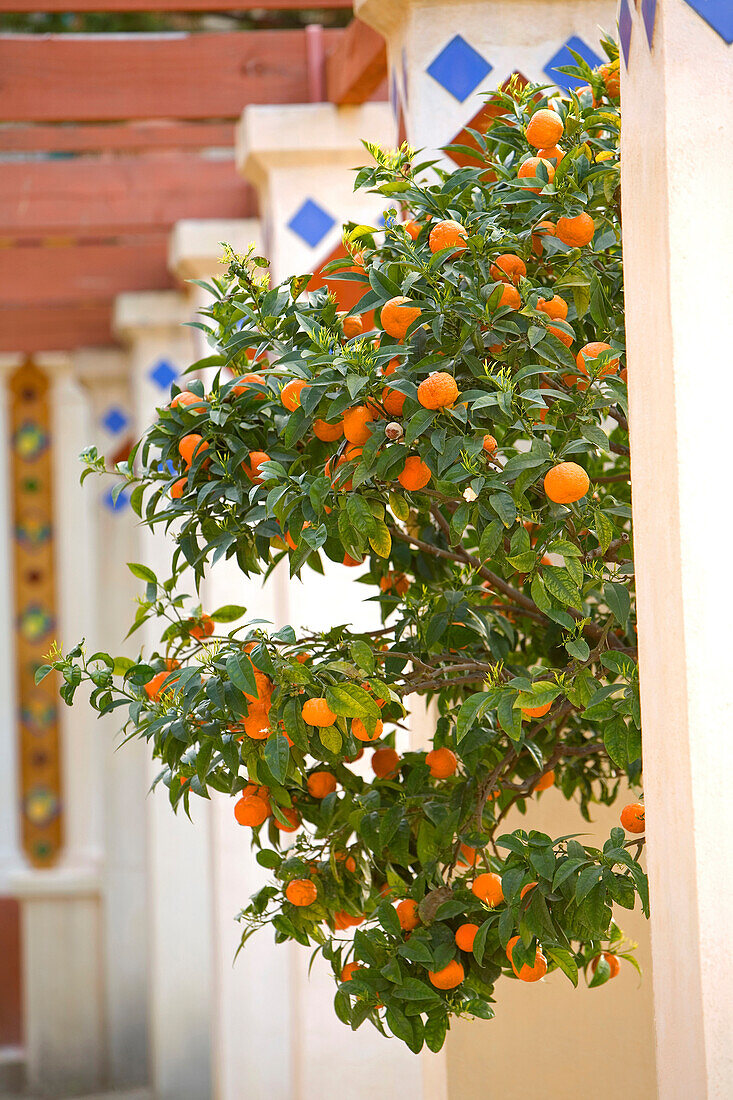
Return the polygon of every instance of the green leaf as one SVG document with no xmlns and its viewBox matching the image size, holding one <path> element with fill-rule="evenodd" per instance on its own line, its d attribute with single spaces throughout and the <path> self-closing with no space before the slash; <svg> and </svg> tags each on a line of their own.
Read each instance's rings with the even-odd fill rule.
<svg viewBox="0 0 733 1100">
<path fill-rule="evenodd" d="M 246 655 L 239 656 L 235 654 L 229 657 L 226 662 L 226 671 L 232 684 L 246 695 L 255 697 L 258 693 L 254 672 L 254 667 L 250 658 Z"/>
<path fill-rule="evenodd" d="M 489 498 L 489 503 L 492 508 L 497 514 L 506 528 L 510 528 L 516 519 L 516 506 L 514 501 L 511 496 L 505 493 L 494 493 Z"/>
<path fill-rule="evenodd" d="M 320 728 L 318 732 L 319 739 L 326 750 L 334 754 L 340 753 L 343 742 L 342 734 L 333 726 L 327 727 Z"/>
<path fill-rule="evenodd" d="M 376 913 L 377 919 L 387 933 L 394 937 L 402 937 L 402 931 L 398 916 L 394 907 L 391 903 L 384 901 L 378 907 Z"/>
<path fill-rule="evenodd" d="M 211 613 L 211 617 L 215 622 L 226 623 L 235 621 L 243 616 L 246 612 L 246 608 L 236 605 L 226 605 Z"/>
<path fill-rule="evenodd" d="M 362 688 L 354 684 L 338 684 L 326 688 L 325 697 L 329 707 L 337 715 L 344 717 L 353 717 L 378 719 L 380 715 L 379 707 L 373 697 Z"/>
<path fill-rule="evenodd" d="M 287 773 L 290 756 L 290 751 L 288 743 L 284 735 L 279 733 L 268 738 L 265 745 L 264 758 L 273 776 L 278 783 L 284 783 Z"/>
<path fill-rule="evenodd" d="M 424 1035 L 426 1045 L 431 1052 L 438 1053 L 444 1044 L 447 1031 L 447 1018 L 445 1015 L 429 1014 L 425 1024 Z"/>
<path fill-rule="evenodd" d="M 626 586 L 618 582 L 609 581 L 605 583 L 603 591 L 605 602 L 619 623 L 623 627 L 626 625 L 630 611 L 630 595 Z"/>
<path fill-rule="evenodd" d="M 361 640 L 356 640 L 351 643 L 350 648 L 350 652 L 355 664 L 370 676 L 374 671 L 374 655 L 369 645 Z"/>
<path fill-rule="evenodd" d="M 410 511 L 407 501 L 397 492 L 391 491 L 389 494 L 389 506 L 396 518 L 404 522 L 408 520 Z"/>
<path fill-rule="evenodd" d="M 550 947 L 546 945 L 543 948 L 549 957 L 566 975 L 570 980 L 575 988 L 578 984 L 578 967 L 575 959 L 572 953 L 568 950 L 564 948 L 554 946 Z"/>
<path fill-rule="evenodd" d="M 564 605 L 579 609 L 582 602 L 581 595 L 577 587 L 573 582 L 566 569 L 555 566 L 545 566 L 543 573 L 543 578 L 547 591 Z"/>
<path fill-rule="evenodd" d="M 369 544 L 378 556 L 385 559 L 390 556 L 392 545 L 391 536 L 385 523 L 378 519 L 373 519 L 373 530 L 369 537 Z"/>
<path fill-rule="evenodd" d="M 488 561 L 492 556 L 498 547 L 503 536 L 503 525 L 499 520 L 494 520 L 482 531 L 479 543 L 478 552 L 478 556 L 482 562 Z"/>
<path fill-rule="evenodd" d="M 485 692 L 479 692 L 470 696 L 462 703 L 458 715 L 456 727 L 456 738 L 459 743 L 466 735 L 480 716 L 488 706 L 490 698 Z"/>
<path fill-rule="evenodd" d="M 130 571 L 134 576 L 147 582 L 157 585 L 157 578 L 153 570 L 146 566 L 138 563 L 127 563 Z"/>
</svg>

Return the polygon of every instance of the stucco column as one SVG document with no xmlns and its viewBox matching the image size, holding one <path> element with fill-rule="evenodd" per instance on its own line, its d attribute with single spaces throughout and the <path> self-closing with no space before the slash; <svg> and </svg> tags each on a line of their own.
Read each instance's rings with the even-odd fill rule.
<svg viewBox="0 0 733 1100">
<path fill-rule="evenodd" d="M 394 146 L 395 130 L 388 105 L 381 103 L 369 103 L 353 107 L 337 107 L 331 104 L 272 106 L 250 106 L 244 109 L 238 128 L 236 157 L 239 169 L 258 189 L 262 222 L 263 253 L 269 258 L 275 283 L 291 275 L 314 271 L 341 240 L 341 224 L 347 220 L 377 226 L 383 210 L 390 205 L 383 197 L 353 191 L 354 168 L 369 162 L 369 155 L 362 144 L 362 138 L 388 146 Z"/>
<path fill-rule="evenodd" d="M 102 832 L 104 859 L 101 879 L 104 986 L 106 1020 L 107 1084 L 115 1088 L 145 1085 L 148 1080 L 148 950 L 146 916 L 147 887 L 145 814 L 140 812 L 150 783 L 147 746 L 142 741 L 131 740 L 120 750 L 119 711 L 96 722 L 95 736 L 100 748 L 100 767 L 97 784 L 102 796 Z M 96 623 L 88 638 L 94 648 L 135 657 L 137 639 L 123 640 L 134 613 L 140 585 L 127 568 L 127 562 L 137 560 L 138 520 L 129 505 L 129 493 L 112 500 L 112 478 L 86 480 L 83 491 L 93 504 L 93 577 L 96 599 Z M 74 353 L 75 372 L 88 397 L 90 420 L 88 443 L 96 445 L 110 467 L 125 458 L 136 429 L 129 373 L 129 356 L 120 348 L 81 348 Z"/>
<path fill-rule="evenodd" d="M 207 801 L 191 799 L 191 822 L 183 812 L 173 815 L 164 786 L 140 800 L 136 812 L 146 815 L 148 863 L 148 904 L 150 1056 L 152 1084 L 157 1100 L 209 1100 L 214 1094 L 212 1049 L 214 956 L 212 944 L 211 810 Z M 121 295 L 116 299 L 114 321 L 116 332 L 128 347 L 136 439 L 143 433 L 155 415 L 155 408 L 168 403 L 172 381 L 181 381 L 181 373 L 192 360 L 191 330 L 182 326 L 190 314 L 184 298 L 173 291 Z M 165 536 L 138 525 L 137 559 L 150 565 L 163 580 L 169 576 L 171 543 Z M 140 643 L 150 647 L 159 645 L 160 626 L 152 622 L 140 631 Z M 159 773 L 160 763 L 148 760 L 149 782 Z"/>
<path fill-rule="evenodd" d="M 30 1088 L 57 1097 L 99 1088 L 105 1078 L 104 1017 L 100 876 L 102 862 L 100 756 L 93 714 L 71 710 L 59 701 L 58 718 L 60 745 L 60 811 L 63 816 L 62 845 L 58 861 L 49 869 L 36 869 L 23 861 L 7 877 L 7 890 L 21 901 L 22 983 L 27 1081 Z M 55 603 L 45 608 L 52 622 L 40 638 L 47 650 L 54 639 L 67 650 L 92 630 L 96 613 L 96 593 L 89 581 L 93 562 L 92 503 L 80 487 L 78 454 L 89 434 L 89 411 L 86 396 L 68 355 L 36 355 L 33 362 L 50 380 L 48 397 L 50 412 L 47 443 L 51 456 L 51 501 Z M 13 772 L 12 808 L 19 814 L 18 772 Z M 16 714 L 8 734 L 17 739 Z"/>
<path fill-rule="evenodd" d="M 733 340 L 733 290 L 729 270 L 733 236 L 729 211 L 733 152 L 726 136 L 733 124 L 733 23 L 729 4 L 670 0 L 636 10 L 623 0 L 619 33 L 628 66 L 622 66 L 622 181 L 627 337 L 646 808 L 660 1098 L 725 1097 L 733 1094 L 733 956 L 723 948 L 733 926 L 733 876 L 730 846 L 733 833 L 733 802 L 725 781 L 731 757 L 730 732 L 733 721 L 733 684 L 730 674 L 730 627 L 733 599 L 726 569 L 730 524 L 730 421 L 727 397 L 730 385 L 729 349 Z M 690 150 L 681 171 L 679 150 Z"/>
<path fill-rule="evenodd" d="M 570 48 L 581 55 L 593 66 L 606 59 L 599 45 L 600 32 L 615 33 L 616 0 L 355 0 L 355 14 L 385 37 L 388 47 L 390 101 L 401 132 L 414 147 L 434 150 L 449 143 L 481 111 L 485 93 L 497 87 L 518 71 L 528 80 L 566 85 L 569 78 L 555 68 L 574 63 Z"/>
</svg>

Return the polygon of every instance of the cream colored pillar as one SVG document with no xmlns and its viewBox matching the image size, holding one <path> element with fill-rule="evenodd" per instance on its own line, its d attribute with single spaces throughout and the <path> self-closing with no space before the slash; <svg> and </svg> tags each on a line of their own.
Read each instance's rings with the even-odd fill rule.
<svg viewBox="0 0 733 1100">
<path fill-rule="evenodd" d="M 252 895 L 268 881 L 268 874 L 256 861 L 249 845 L 249 831 L 235 823 L 232 798 L 212 792 L 211 810 L 212 912 L 214 971 L 213 1016 L 213 1053 L 217 1100 L 239 1100 L 243 1093 L 255 1100 L 288 1100 L 295 1095 L 293 1082 L 292 1003 L 288 952 L 264 932 L 233 962 L 243 929 L 234 919 Z M 170 239 L 169 266 L 179 280 L 207 280 L 225 270 L 219 265 L 224 241 L 242 254 L 252 242 L 259 248 L 260 223 L 255 219 L 234 221 L 187 220 L 176 223 Z M 287 621 L 288 569 L 278 568 L 266 586 L 243 575 L 234 562 L 219 562 L 209 573 L 202 587 L 202 597 L 209 611 L 233 602 L 247 607 L 249 617 L 266 619 L 281 626 Z M 187 299 L 192 312 L 211 300 L 206 291 L 193 284 Z M 193 330 L 200 357 L 213 353 L 203 333 Z"/>
<path fill-rule="evenodd" d="M 260 201 L 264 254 L 269 258 L 275 283 L 291 275 L 314 271 L 341 240 L 341 224 L 348 220 L 377 226 L 383 210 L 390 205 L 384 198 L 353 190 L 355 168 L 370 161 L 361 139 L 394 146 L 395 130 L 387 104 L 369 103 L 355 107 L 339 107 L 329 104 L 246 107 L 237 132 L 237 163 L 241 173 L 257 187 Z"/>
<path fill-rule="evenodd" d="M 108 1086 L 118 1088 L 145 1085 L 149 1079 L 148 1050 L 148 973 L 146 835 L 144 807 L 150 780 L 147 747 L 143 741 L 131 740 L 120 750 L 120 710 L 96 722 L 95 737 L 100 746 L 101 768 L 97 783 L 102 794 L 104 860 L 102 876 L 102 921 Z M 140 585 L 127 568 L 127 562 L 137 560 L 138 523 L 125 492 L 114 503 L 111 491 L 114 480 L 89 478 L 83 490 L 93 503 L 94 534 L 93 573 L 98 621 L 89 633 L 89 644 L 112 653 L 136 656 L 137 639 L 123 640 L 135 612 Z M 88 396 L 90 416 L 89 444 L 94 443 L 110 465 L 122 460 L 136 430 L 127 352 L 120 349 L 84 348 L 74 353 L 75 371 Z"/>
<path fill-rule="evenodd" d="M 59 702 L 59 718 L 64 836 L 61 858 L 54 868 L 39 871 L 23 864 L 8 876 L 7 889 L 22 902 L 22 981 L 24 1008 L 26 1071 L 29 1088 L 55 1097 L 97 1089 L 105 1078 L 104 975 L 102 966 L 101 865 L 102 855 L 100 769 L 101 757 L 92 713 L 72 711 Z M 44 354 L 33 359 L 50 376 L 51 436 L 53 450 L 56 640 L 67 649 L 92 631 L 96 614 L 96 594 L 89 582 L 93 567 L 93 504 L 80 486 L 78 455 L 90 430 L 88 403 L 69 356 Z M 17 772 L 13 774 L 12 806 L 18 811 Z"/>
<path fill-rule="evenodd" d="M 151 1060 L 151 1081 L 157 1100 L 208 1100 L 214 1095 L 212 1046 L 214 966 L 212 915 L 211 806 L 203 800 L 191 799 L 191 822 L 182 811 L 174 816 L 163 786 L 140 801 L 136 812 L 147 819 L 148 868 L 147 895 L 149 955 L 148 971 Z M 153 417 L 155 408 L 169 402 L 171 385 L 192 360 L 191 330 L 182 327 L 189 314 L 185 299 L 172 291 L 119 295 L 115 305 L 114 323 L 117 334 L 128 345 L 136 436 L 141 436 Z M 139 526 L 138 559 L 151 566 L 162 579 L 168 578 L 171 543 L 164 535 Z M 160 627 L 152 623 L 141 631 L 141 643 L 158 646 Z M 160 764 L 148 763 L 149 781 L 160 771 Z"/>
<path fill-rule="evenodd" d="M 733 31 L 729 4 L 668 0 L 657 5 L 644 5 L 644 18 L 623 2 L 619 29 L 628 64 L 622 67 L 622 186 L 632 462 L 644 743 L 645 796 L 652 911 L 652 934 L 660 1098 L 667 1100 L 686 1097 L 724 1098 L 733 1094 L 733 957 L 723 948 L 733 926 L 733 867 L 730 853 L 733 805 L 725 780 L 731 758 L 730 737 L 733 714 L 729 627 L 733 598 L 726 574 L 730 519 L 728 390 L 731 382 L 728 349 L 733 341 L 733 289 L 728 268 L 733 247 L 730 194 L 733 152 L 726 136 L 733 124 Z M 682 172 L 679 150 L 690 150 Z"/>
<path fill-rule="evenodd" d="M 390 101 L 408 141 L 415 147 L 434 150 L 449 143 L 472 120 L 484 104 L 483 94 L 499 86 L 516 71 L 530 80 L 567 86 L 568 77 L 558 72 L 556 67 L 575 63 L 569 49 L 581 54 L 593 67 L 605 58 L 599 44 L 601 29 L 613 35 L 616 21 L 616 0 L 354 0 L 355 15 L 385 36 L 388 45 Z"/>
</svg>

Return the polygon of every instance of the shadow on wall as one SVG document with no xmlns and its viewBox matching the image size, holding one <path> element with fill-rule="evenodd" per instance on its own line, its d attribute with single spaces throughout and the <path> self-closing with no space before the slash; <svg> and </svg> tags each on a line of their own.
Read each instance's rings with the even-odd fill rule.
<svg viewBox="0 0 733 1100">
<path fill-rule="evenodd" d="M 524 1100 L 531 1095 L 545 1100 L 566 1100 L 584 1096 L 599 1100 L 615 1100 L 629 1094 L 637 1100 L 653 1100 L 657 1097 L 649 924 L 638 909 L 632 912 L 617 907 L 615 917 L 628 938 L 638 943 L 637 956 L 644 975 L 641 979 L 631 965 L 622 961 L 619 976 L 598 989 L 588 989 L 581 974 L 577 991 L 559 971 L 535 985 L 501 981 L 493 1021 L 456 1021 L 452 1026 L 447 1045 L 449 1100 Z M 595 806 L 593 825 L 584 823 L 575 804 L 566 802 L 558 791 L 549 790 L 523 816 L 516 812 L 507 820 L 507 832 L 514 828 L 537 828 L 556 836 L 587 830 L 588 841 L 595 837 L 599 846 L 618 822 L 619 811 L 629 800 L 622 791 L 613 807 Z M 604 1051 L 614 1050 L 611 1073 Z"/>
</svg>

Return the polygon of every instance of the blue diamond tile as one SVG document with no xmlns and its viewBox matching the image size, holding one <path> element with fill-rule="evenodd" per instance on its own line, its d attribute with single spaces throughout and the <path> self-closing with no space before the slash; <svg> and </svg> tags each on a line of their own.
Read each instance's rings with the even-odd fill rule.
<svg viewBox="0 0 733 1100">
<path fill-rule="evenodd" d="M 109 432 L 113 434 L 117 434 L 124 429 L 130 420 L 123 410 L 117 407 L 111 407 L 101 419 L 102 426 Z"/>
<path fill-rule="evenodd" d="M 650 50 L 652 46 L 657 6 L 657 0 L 642 0 L 641 9 L 642 15 Z"/>
<path fill-rule="evenodd" d="M 729 46 L 733 41 L 733 3 L 729 0 L 685 0 L 685 2 L 697 12 L 716 32 Z"/>
<path fill-rule="evenodd" d="M 334 218 L 325 210 L 311 199 L 307 199 L 293 216 L 288 223 L 288 227 L 311 247 L 315 247 L 336 223 Z"/>
<path fill-rule="evenodd" d="M 128 497 L 124 490 L 114 499 L 112 490 L 109 490 L 102 498 L 102 504 L 108 511 L 117 512 L 125 510 L 129 505 Z"/>
<path fill-rule="evenodd" d="M 447 91 L 462 103 L 470 95 L 492 70 L 492 65 L 461 36 L 457 34 L 441 51 L 427 68 L 427 72 Z"/>
<path fill-rule="evenodd" d="M 162 390 L 168 389 L 172 383 L 177 378 L 178 373 L 173 364 L 163 358 L 156 362 L 149 372 L 150 379 Z"/>
<path fill-rule="evenodd" d="M 633 27 L 631 12 L 629 5 L 628 0 L 620 0 L 618 22 L 619 36 L 619 40 L 626 67 L 628 68 L 629 64 L 631 39 Z"/>
<path fill-rule="evenodd" d="M 577 60 L 571 55 L 571 50 L 578 54 L 593 68 L 601 64 L 602 60 L 579 36 L 573 36 L 567 40 L 563 46 L 548 62 L 544 70 L 551 81 L 566 91 L 585 82 L 576 78 L 557 71 L 559 66 L 575 65 Z"/>
</svg>

